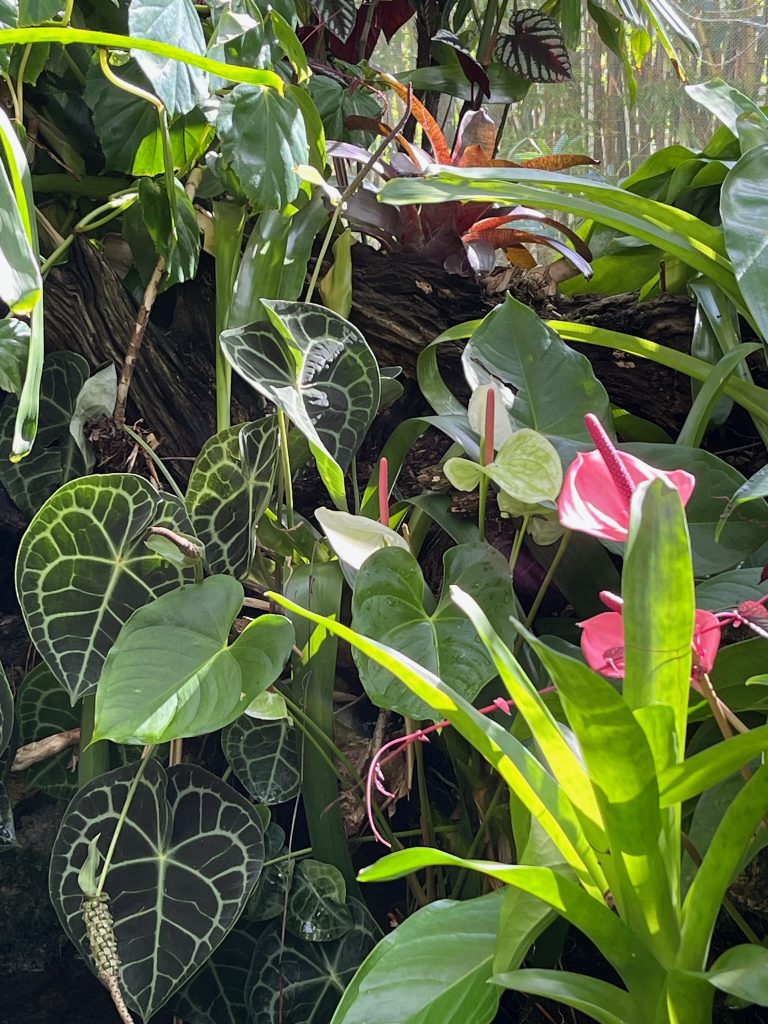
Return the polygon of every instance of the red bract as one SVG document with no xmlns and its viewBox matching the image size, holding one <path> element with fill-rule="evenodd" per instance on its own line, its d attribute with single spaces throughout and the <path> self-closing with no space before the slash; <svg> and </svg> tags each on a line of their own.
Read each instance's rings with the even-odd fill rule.
<svg viewBox="0 0 768 1024">
<path fill-rule="evenodd" d="M 604 540 L 625 541 L 628 534 L 632 493 L 638 485 L 648 480 L 661 479 L 678 490 L 683 505 L 687 504 L 695 485 L 695 477 L 683 470 L 665 472 L 655 469 L 635 457 L 617 450 L 594 415 L 589 414 L 584 418 L 598 449 L 585 454 L 580 452 L 567 471 L 559 500 L 559 515 L 561 524 L 566 528 L 587 533 Z"/>
<path fill-rule="evenodd" d="M 582 627 L 581 646 L 588 664 L 596 671 L 609 678 L 623 678 L 625 673 L 625 654 L 623 617 L 621 611 L 609 611 L 594 616 L 578 624 Z M 692 643 L 693 654 L 692 671 L 692 682 L 695 686 L 700 672 L 710 673 L 720 644 L 721 624 L 714 612 L 696 610 Z"/>
</svg>

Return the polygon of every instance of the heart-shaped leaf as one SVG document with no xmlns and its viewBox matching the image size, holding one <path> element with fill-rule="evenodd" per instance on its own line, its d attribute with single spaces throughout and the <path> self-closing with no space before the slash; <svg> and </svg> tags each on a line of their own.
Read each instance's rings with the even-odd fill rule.
<svg viewBox="0 0 768 1024">
<path fill-rule="evenodd" d="M 521 427 L 529 427 L 542 433 L 581 440 L 590 440 L 584 424 L 584 414 L 592 412 L 605 422 L 609 422 L 609 402 L 604 387 L 598 381 L 587 358 L 569 347 L 528 307 L 508 296 L 505 302 L 486 317 L 465 347 L 461 357 L 466 378 L 473 390 L 480 385 L 501 381 L 512 386 L 517 391 L 510 415 Z"/>
<path fill-rule="evenodd" d="M 253 971 L 247 994 L 247 999 L 251 1016 L 248 1024 L 328 1024 L 346 986 L 379 937 L 378 929 L 364 906 L 356 900 L 349 900 L 349 907 L 353 922 L 352 928 L 339 939 L 328 942 L 308 942 L 286 935 L 281 943 L 281 921 L 269 926 L 262 935 L 253 962 Z"/>
<path fill-rule="evenodd" d="M 255 719 L 246 714 L 234 721 L 224 729 L 221 739 L 224 754 L 234 773 L 249 793 L 262 803 L 267 804 L 279 803 L 294 798 L 300 789 L 301 779 L 295 729 L 287 720 L 265 721 Z"/>
<path fill-rule="evenodd" d="M 120 982 L 126 1002 L 147 1021 L 203 964 L 235 924 L 258 878 L 263 862 L 263 825 L 254 807 L 226 784 L 198 766 L 183 764 L 165 771 L 155 759 L 148 760 L 139 779 L 136 766 L 119 769 L 93 780 L 80 790 L 67 809 L 52 850 L 50 874 L 50 896 L 63 928 L 90 966 L 92 962 L 82 914 L 83 895 L 77 878 L 94 838 L 99 852 L 105 858 L 121 814 L 125 815 L 105 884 L 121 963 Z M 132 785 L 135 790 L 128 806 L 126 802 Z"/>
<path fill-rule="evenodd" d="M 130 245 L 135 267 L 143 284 L 149 281 L 153 273 L 159 256 L 166 257 L 167 267 L 160 288 L 163 292 L 172 286 L 194 278 L 197 270 L 200 247 L 200 231 L 194 207 L 180 181 L 174 180 L 174 201 L 171 207 L 164 183 L 145 177 L 139 182 L 139 200 L 128 209 L 123 219 L 123 236 Z"/>
<path fill-rule="evenodd" d="M 338 507 L 346 507 L 344 477 L 370 426 L 379 404 L 380 378 L 376 359 L 361 333 L 343 317 L 316 304 L 265 300 L 264 305 L 271 320 L 225 331 L 220 338 L 224 354 L 235 370 L 258 391 L 282 409 L 308 440 L 322 477 Z"/>
<path fill-rule="evenodd" d="M 11 498 L 20 510 L 31 519 L 51 494 L 64 483 L 86 472 L 85 462 L 69 429 L 78 396 L 88 379 L 89 368 L 85 359 L 76 353 L 62 352 L 46 355 L 41 381 L 38 433 L 33 449 L 21 462 L 11 463 L 10 459 L 19 400 L 14 396 L 8 396 L 0 409 L 0 480 Z"/>
<path fill-rule="evenodd" d="M 475 597 L 502 636 L 512 641 L 511 616 L 516 615 L 516 605 L 507 562 L 497 550 L 483 543 L 470 543 L 451 548 L 444 557 L 442 596 L 436 607 L 416 560 L 410 553 L 396 549 L 383 550 L 372 555 L 358 572 L 352 601 L 353 629 L 406 655 L 437 675 L 468 700 L 472 700 L 497 672 L 470 622 L 450 599 L 449 588 L 454 584 Z M 387 670 L 355 651 L 354 656 L 366 691 L 374 703 L 415 719 L 433 718 L 433 710 L 408 690 Z"/>
<path fill-rule="evenodd" d="M 245 1000 L 245 993 L 252 961 L 263 926 L 240 920 L 210 957 L 203 968 L 172 997 L 170 1006 L 174 1014 L 188 1024 L 244 1024 L 248 1019 L 248 1012 Z"/>
<path fill-rule="evenodd" d="M 523 428 L 512 435 L 503 445 L 494 460 L 486 469 L 491 479 L 508 495 L 527 504 L 538 504 L 544 501 L 554 501 L 560 493 L 563 479 L 562 464 L 555 448 L 546 437 L 534 430 Z"/>
<path fill-rule="evenodd" d="M 288 931 L 296 937 L 311 942 L 323 942 L 341 937 L 353 927 L 353 919 L 346 901 L 346 885 L 340 871 L 332 865 L 308 859 L 300 861 L 294 872 L 287 909 L 286 924 Z"/>
<path fill-rule="evenodd" d="M 191 0 L 131 0 L 128 11 L 129 34 L 134 37 L 166 42 L 172 40 L 175 45 L 201 56 L 205 55 L 205 41 L 199 17 Z M 170 118 L 189 111 L 208 96 L 208 76 L 206 72 L 185 63 L 138 50 L 135 59 L 148 78 L 155 95 L 164 103 Z"/>
<path fill-rule="evenodd" d="M 186 495 L 186 503 L 195 534 L 205 546 L 205 558 L 212 573 L 225 573 L 241 578 L 246 574 L 253 558 L 256 524 L 265 510 L 271 495 L 276 471 L 278 434 L 276 416 L 271 416 L 252 423 L 232 426 L 211 437 L 203 447 L 193 466 Z"/>
<path fill-rule="evenodd" d="M 355 26 L 357 15 L 355 0 L 311 0 L 311 6 L 316 13 L 322 25 L 343 43 L 348 41 Z"/>
<path fill-rule="evenodd" d="M 35 742 L 46 737 L 77 728 L 80 724 L 79 708 L 73 708 L 66 691 L 45 663 L 41 663 L 31 670 L 25 677 L 17 693 L 16 708 L 20 745 Z M 70 747 L 27 769 L 24 776 L 26 784 L 58 798 L 70 798 L 77 790 L 77 775 L 73 753 L 74 748 Z"/>
<path fill-rule="evenodd" d="M 29 634 L 42 658 L 69 693 L 72 703 L 95 690 L 106 657 L 120 630 L 134 610 L 195 576 L 193 570 L 172 563 L 149 550 L 144 541 L 149 527 L 157 524 L 188 535 L 192 532 L 181 501 L 158 492 L 142 478 L 128 474 L 107 474 L 78 478 L 58 490 L 37 513 L 23 537 L 16 567 L 16 583 L 19 600 Z"/>
<path fill-rule="evenodd" d="M 560 25 L 555 19 L 536 10 L 528 9 L 514 12 L 510 18 L 510 33 L 499 36 L 493 56 L 501 63 L 529 82 L 558 83 L 571 79 L 571 64 Z"/>
<path fill-rule="evenodd" d="M 196 584 L 189 584 L 157 598 L 154 602 L 136 611 L 120 632 L 106 660 L 96 694 L 94 738 L 134 744 L 154 744 L 210 732 L 227 725 L 244 712 L 251 700 L 276 680 L 290 653 L 295 633 L 287 617 L 267 614 L 250 623 L 230 646 L 227 642 L 230 629 L 243 604 L 243 587 L 231 577 L 219 575 Z"/>
</svg>

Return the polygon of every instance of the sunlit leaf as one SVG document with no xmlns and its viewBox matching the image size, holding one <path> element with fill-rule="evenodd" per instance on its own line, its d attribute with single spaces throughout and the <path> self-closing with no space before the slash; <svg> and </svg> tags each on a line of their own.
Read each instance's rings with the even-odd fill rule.
<svg viewBox="0 0 768 1024">
<path fill-rule="evenodd" d="M 174 45 L 200 56 L 205 55 L 205 41 L 200 19 L 191 0 L 132 0 L 129 8 L 128 23 L 131 36 L 165 42 L 173 40 Z M 153 91 L 164 104 L 170 117 L 189 112 L 208 95 L 208 78 L 207 73 L 191 66 L 138 50 L 136 61 L 150 80 Z"/>
<path fill-rule="evenodd" d="M 17 395 L 20 393 L 28 356 L 29 336 L 29 326 L 23 321 L 10 316 L 0 320 L 0 390 L 11 392 Z"/>
</svg>

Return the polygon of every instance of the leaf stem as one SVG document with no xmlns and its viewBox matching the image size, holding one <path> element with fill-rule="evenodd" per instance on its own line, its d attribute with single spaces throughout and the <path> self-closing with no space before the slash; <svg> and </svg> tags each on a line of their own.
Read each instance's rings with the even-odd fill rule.
<svg viewBox="0 0 768 1024">
<path fill-rule="evenodd" d="M 111 865 L 119 838 L 138 785 L 142 778 L 147 764 L 154 752 L 156 746 L 150 746 L 146 750 L 131 782 L 108 848 L 96 891 L 96 897 L 100 896 L 103 891 L 107 875 Z"/>
<path fill-rule="evenodd" d="M 526 514 L 522 517 L 522 521 L 515 536 L 509 560 L 510 575 L 514 586 L 514 575 L 516 566 L 525 536 L 526 535 L 530 519 L 530 515 Z"/>
<path fill-rule="evenodd" d="M 83 698 L 81 713 L 80 738 L 80 750 L 78 762 L 78 784 L 81 788 L 93 779 L 107 772 L 110 766 L 109 745 L 108 741 L 91 742 L 94 727 L 95 707 L 95 694 Z"/>
<path fill-rule="evenodd" d="M 561 539 L 557 550 L 553 559 L 548 568 L 526 618 L 525 623 L 526 628 L 530 629 L 540 608 L 549 587 L 559 566 L 561 561 L 565 554 L 570 540 L 571 534 L 571 530 L 566 530 Z"/>
<path fill-rule="evenodd" d="M 280 441 L 280 461 L 285 497 L 286 521 L 288 529 L 292 529 L 294 525 L 294 504 L 290 457 L 288 442 L 288 429 L 284 409 L 277 407 L 277 418 Z"/>
</svg>

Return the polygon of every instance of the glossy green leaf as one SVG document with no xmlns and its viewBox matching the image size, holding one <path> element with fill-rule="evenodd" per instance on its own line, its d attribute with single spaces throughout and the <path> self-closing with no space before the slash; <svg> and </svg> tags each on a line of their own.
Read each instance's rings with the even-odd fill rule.
<svg viewBox="0 0 768 1024">
<path fill-rule="evenodd" d="M 688 800 L 733 774 L 755 757 L 768 750 L 768 726 L 760 726 L 730 738 L 691 756 L 681 763 L 673 765 L 659 774 L 660 799 L 662 806 L 668 806 Z"/>
<path fill-rule="evenodd" d="M 506 988 L 532 995 L 553 1000 L 578 1010 L 601 1024 L 644 1024 L 645 1019 L 641 1010 L 629 994 L 616 986 L 588 976 L 567 971 L 530 968 L 496 975 L 493 982 Z"/>
<path fill-rule="evenodd" d="M 495 674 L 493 663 L 476 635 L 474 628 L 449 597 L 449 587 L 458 586 L 477 599 L 500 631 L 510 637 L 509 617 L 517 611 L 506 559 L 488 545 L 476 543 L 451 548 L 444 557 L 442 596 L 437 604 L 427 591 L 421 570 L 413 555 L 398 549 L 379 551 L 366 560 L 356 576 L 352 605 L 354 629 L 408 656 L 428 670 L 438 675 L 454 690 L 471 702 Z M 355 654 L 362 683 L 372 701 L 380 707 L 388 707 L 414 719 L 435 717 L 433 709 L 413 697 L 393 675 L 364 656 Z"/>
<path fill-rule="evenodd" d="M 454 63 L 425 67 L 419 67 L 397 75 L 402 82 L 412 84 L 414 90 L 432 90 L 468 101 L 473 99 L 473 86 L 464 73 L 458 61 Z M 488 103 L 498 104 L 517 103 L 524 99 L 531 87 L 531 83 L 513 72 L 506 66 L 494 61 L 487 68 L 491 91 Z"/>
<path fill-rule="evenodd" d="M 150 551 L 144 540 L 152 524 L 188 534 L 193 532 L 179 500 L 160 493 L 141 478 L 127 474 L 106 474 L 80 478 L 59 489 L 41 508 L 22 539 L 16 567 L 16 588 L 27 628 L 38 651 L 70 695 L 72 702 L 94 691 L 108 653 L 122 627 L 134 610 L 195 576 L 192 570 L 177 566 Z"/>
<path fill-rule="evenodd" d="M 761 567 L 734 569 L 714 576 L 700 582 L 696 587 L 696 608 L 704 610 L 717 611 L 733 609 L 744 600 L 758 601 L 768 593 L 768 580 L 760 582 Z M 718 662 L 727 649 L 723 648 L 718 655 Z"/>
<path fill-rule="evenodd" d="M 606 420 L 608 412 L 608 398 L 603 386 L 598 382 L 586 357 L 566 346 L 555 332 L 536 316 L 532 310 L 508 295 L 503 304 L 490 313 L 473 333 L 462 354 L 465 376 L 472 389 L 495 379 L 511 385 L 517 392 L 510 416 L 520 427 L 528 427 L 541 433 L 581 439 L 588 438 L 583 417 L 589 411 Z"/>
<path fill-rule="evenodd" d="M 24 321 L 8 316 L 0 321 L 0 389 L 18 395 L 21 390 L 26 365 L 28 357 L 30 327 Z"/>
<path fill-rule="evenodd" d="M 264 512 L 271 497 L 277 465 L 278 434 L 276 416 L 271 416 L 247 425 L 237 424 L 217 433 L 205 443 L 192 468 L 185 499 L 194 532 L 205 547 L 205 558 L 212 573 L 228 573 L 240 579 L 246 574 L 254 556 L 256 524 Z"/>
<path fill-rule="evenodd" d="M 18 508 L 30 519 L 58 487 L 88 470 L 69 429 L 79 394 L 88 379 L 88 364 L 82 356 L 72 352 L 57 352 L 46 355 L 41 379 L 37 442 L 29 455 L 19 463 L 11 463 L 10 457 L 19 402 L 15 396 L 8 396 L 0 409 L 0 481 Z"/>
<path fill-rule="evenodd" d="M 199 17 L 191 0 L 132 0 L 128 14 L 129 33 L 134 38 L 152 39 L 158 42 L 173 40 L 174 44 L 187 51 L 201 56 L 205 55 L 205 42 Z M 187 113 L 207 97 L 208 91 L 208 76 L 203 70 L 175 61 L 169 61 L 150 53 L 138 51 L 136 55 L 137 62 L 150 81 L 153 91 L 165 106 L 170 117 Z"/>
<path fill-rule="evenodd" d="M 523 634 L 549 673 L 558 690 L 562 705 L 577 742 L 599 805 L 612 855 L 610 865 L 613 895 L 622 917 L 659 957 L 673 955 L 678 923 L 673 910 L 675 877 L 668 868 L 662 850 L 666 842 L 659 807 L 659 794 L 652 748 L 627 703 L 609 681 L 599 676 L 583 663 L 551 648 L 528 633 Z M 625 590 L 625 631 L 632 614 L 630 599 Z M 628 669 L 625 684 L 625 695 L 629 679 Z"/>
<path fill-rule="evenodd" d="M 291 857 L 286 847 L 276 853 L 280 858 L 276 863 L 266 864 L 245 910 L 244 917 L 255 922 L 265 922 L 285 915 L 296 860 Z"/>
<path fill-rule="evenodd" d="M 737 119 L 744 114 L 756 114 L 768 122 L 760 108 L 751 100 L 737 89 L 719 78 L 715 78 L 706 82 L 686 86 L 685 91 L 694 100 L 716 117 L 735 134 L 737 133 Z"/>
<path fill-rule="evenodd" d="M 94 127 L 103 151 L 107 168 L 139 176 L 153 176 L 161 174 L 165 168 L 163 140 L 156 108 L 142 99 L 114 85 L 105 78 L 98 61 L 95 57 L 86 74 L 84 97 L 92 113 Z M 202 155 L 213 134 L 213 129 L 205 115 L 198 107 L 174 118 L 168 127 L 174 170 L 184 172 Z M 151 84 L 134 59 L 119 69 L 119 78 L 151 92 Z"/>
<path fill-rule="evenodd" d="M 345 991 L 331 1024 L 390 1024 L 394 1019 L 400 1024 L 490 1024 L 498 1010 L 499 990 L 488 983 L 492 968 L 502 893 L 498 892 L 464 902 L 441 900 L 420 909 L 384 938 L 364 962 Z"/>
<path fill-rule="evenodd" d="M 716 989 L 758 1006 L 768 1006 L 768 950 L 763 947 L 751 944 L 733 946 L 720 956 L 704 976 Z"/>
<path fill-rule="evenodd" d="M 171 997 L 169 1007 L 175 1015 L 187 1024 L 242 1024 L 247 1018 L 248 1012 L 245 1002 L 245 992 L 253 958 L 261 931 L 259 924 L 251 924 L 241 919 L 214 951 L 200 971 Z"/>
<path fill-rule="evenodd" d="M 284 719 L 276 721 L 261 721 L 244 714 L 223 730 L 221 740 L 224 754 L 235 775 L 253 797 L 262 803 L 270 805 L 292 799 L 299 792 L 301 777 L 295 727 Z"/>
<path fill-rule="evenodd" d="M 735 350 L 722 356 L 713 368 L 705 384 L 699 391 L 677 439 L 678 444 L 696 448 L 700 445 L 709 426 L 727 380 L 747 357 L 762 347 L 756 343 L 739 345 Z"/>
<path fill-rule="evenodd" d="M 765 282 L 768 271 L 768 241 L 760 226 L 760 217 L 768 199 L 768 145 L 762 145 L 747 151 L 731 170 L 722 186 L 720 204 L 727 248 L 743 296 L 749 310 L 756 322 L 764 339 L 768 338 L 768 302 L 765 291 Z"/>
<path fill-rule="evenodd" d="M 287 91 L 283 96 L 268 88 L 241 85 L 236 87 L 222 102 L 217 123 L 224 164 L 235 172 L 245 193 L 257 210 L 279 209 L 294 200 L 302 182 L 293 168 L 310 162 L 309 144 L 304 118 L 295 96 Z"/>
<path fill-rule="evenodd" d="M 763 764 L 735 797 L 726 811 L 688 891 L 683 907 L 683 927 L 677 966 L 682 970 L 700 971 L 704 969 L 712 934 L 722 901 L 756 829 L 766 812 L 766 783 L 768 776 L 768 765 Z M 736 742 L 737 737 L 724 743 Z"/>
<path fill-rule="evenodd" d="M 274 682 L 286 663 L 294 638 L 293 628 L 284 616 L 264 615 L 251 622 L 230 646 L 226 643 L 234 620 L 242 608 L 244 593 L 241 585 L 230 577 L 221 575 L 176 589 L 135 612 L 121 630 L 105 662 L 97 690 L 94 738 L 146 745 L 207 733 L 226 726 L 244 712 L 250 702 Z"/>
<path fill-rule="evenodd" d="M 287 930 L 295 937 L 310 942 L 323 942 L 340 938 L 353 927 L 353 918 L 346 901 L 346 888 L 342 874 L 332 865 L 305 858 L 297 864 L 293 874 L 285 921 Z"/>
<path fill-rule="evenodd" d="M 375 357 L 361 333 L 342 317 L 318 305 L 274 300 L 264 302 L 271 321 L 223 331 L 220 341 L 225 355 L 237 373 L 262 394 L 284 411 L 309 442 L 321 475 L 335 503 L 340 507 L 346 506 L 344 477 L 369 428 L 378 408 L 380 392 L 380 377 Z"/>
<path fill-rule="evenodd" d="M 282 940 L 282 927 L 279 921 L 267 928 L 263 934 L 254 957 L 247 997 L 250 1013 L 249 1024 L 327 1024 L 347 985 L 380 936 L 379 931 L 363 904 L 350 900 L 349 907 L 353 923 L 351 928 L 339 939 L 327 942 L 309 942 L 287 935 Z"/>
<path fill-rule="evenodd" d="M 122 811 L 126 815 L 103 890 L 109 897 L 121 963 L 120 982 L 127 1003 L 147 1021 L 205 962 L 236 922 L 258 878 L 263 862 L 263 827 L 256 809 L 244 798 L 201 767 L 184 764 L 164 771 L 156 760 L 150 759 L 135 787 L 134 797 L 126 809 L 127 793 L 138 772 L 134 765 L 94 779 L 80 790 L 67 809 L 51 853 L 50 894 L 62 927 L 94 970 L 82 915 L 82 894 L 77 877 L 93 838 L 103 859 Z"/>
<path fill-rule="evenodd" d="M 379 120 L 381 116 L 381 105 L 377 98 L 369 91 L 364 89 L 350 90 L 342 83 L 332 78 L 314 74 L 309 83 L 310 92 L 321 118 L 326 137 L 330 140 L 349 142 L 365 146 L 371 141 L 372 133 L 347 128 L 345 122 L 348 116 L 363 116 Z"/>
<path fill-rule="evenodd" d="M 768 497 L 768 464 L 759 470 L 736 489 L 722 512 L 715 534 L 716 540 L 720 539 L 722 532 L 735 509 L 745 502 L 751 501 L 760 498 Z"/>
<path fill-rule="evenodd" d="M 488 861 L 465 859 L 433 848 L 413 847 L 384 857 L 359 873 L 360 880 L 368 882 L 391 880 L 430 866 L 452 866 L 473 870 L 535 895 L 554 909 L 572 924 L 587 935 L 630 987 L 635 985 L 649 989 L 659 985 L 663 977 L 662 968 L 630 928 L 599 899 L 593 898 L 572 880 L 547 867 L 501 864 Z"/>
</svg>

